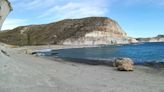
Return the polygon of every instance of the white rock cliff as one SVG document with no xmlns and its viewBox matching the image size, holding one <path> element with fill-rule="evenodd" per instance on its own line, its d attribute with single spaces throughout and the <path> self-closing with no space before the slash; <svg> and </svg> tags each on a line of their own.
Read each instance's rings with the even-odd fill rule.
<svg viewBox="0 0 164 92">
<path fill-rule="evenodd" d="M 7 0 L 0 0 L 0 31 L 2 26 L 2 25 L 5 19 L 12 9 L 12 8 L 9 1 Z"/>
</svg>

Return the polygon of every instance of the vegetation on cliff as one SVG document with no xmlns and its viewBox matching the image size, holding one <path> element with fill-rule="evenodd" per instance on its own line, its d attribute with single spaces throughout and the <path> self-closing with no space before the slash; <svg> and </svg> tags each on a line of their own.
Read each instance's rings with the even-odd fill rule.
<svg viewBox="0 0 164 92">
<path fill-rule="evenodd" d="M 126 34 L 121 28 L 116 21 L 106 17 L 87 17 L 89 18 L 77 19 L 67 19 L 60 21 L 48 24 L 38 25 L 34 25 L 24 26 L 18 27 L 12 30 L 7 30 L 0 33 L 0 41 L 8 44 L 17 45 L 35 45 L 54 44 L 61 44 L 66 40 L 70 39 L 74 39 L 75 40 L 86 36 L 86 34 L 91 32 L 98 31 L 99 31 L 102 36 L 102 33 L 100 32 L 104 32 L 108 37 L 109 38 L 104 38 L 102 39 L 118 38 L 125 40 L 127 37 L 128 38 Z M 90 40 L 96 39 L 93 37 L 92 37 L 93 39 Z M 99 38 L 101 39 L 103 38 Z"/>
</svg>

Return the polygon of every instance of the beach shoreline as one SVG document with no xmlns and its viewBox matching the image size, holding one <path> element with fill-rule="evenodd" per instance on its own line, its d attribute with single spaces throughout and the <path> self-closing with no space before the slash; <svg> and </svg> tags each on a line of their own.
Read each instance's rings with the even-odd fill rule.
<svg viewBox="0 0 164 92">
<path fill-rule="evenodd" d="M 12 48 L 9 46 L 0 44 L 0 49 L 5 51 L 9 56 L 5 55 L 2 53 L 0 53 L 0 73 L 1 78 L 0 81 L 0 91 L 5 92 L 55 92 L 53 91 L 60 92 L 121 92 L 139 92 L 137 91 L 144 92 L 163 92 L 164 90 L 163 85 L 164 87 L 164 70 L 159 70 L 144 66 L 140 66 L 136 65 L 133 72 L 122 72 L 118 71 L 113 67 L 101 65 L 91 65 L 73 62 L 69 62 L 60 58 L 54 58 L 54 60 L 33 56 L 34 55 L 25 54 L 25 50 L 28 49 L 36 50 L 37 49 L 42 49 L 49 48 L 46 46 L 41 48 L 39 47 L 24 47 Z M 53 46 L 54 49 L 71 48 L 70 46 L 68 47 L 57 46 Z"/>
<path fill-rule="evenodd" d="M 107 45 L 95 45 L 97 46 L 87 45 L 82 46 L 74 45 L 76 46 L 70 45 L 50 45 L 52 46 L 45 45 L 41 45 L 43 46 L 27 46 L 23 47 L 26 48 L 30 49 L 31 52 L 29 53 L 34 52 L 35 52 L 34 55 L 36 55 L 37 51 L 51 50 L 52 54 L 53 53 L 52 55 L 48 55 L 48 57 L 52 57 L 51 59 L 55 58 L 57 57 L 62 59 L 66 61 L 76 62 L 80 63 L 84 63 L 94 65 L 107 65 L 111 66 L 113 65 L 112 63 L 115 59 L 120 58 L 120 57 L 102 58 L 98 59 L 100 58 L 84 58 L 83 56 L 79 58 L 80 57 L 63 57 L 56 55 L 59 54 L 61 52 L 62 54 L 62 51 L 58 51 L 60 50 L 64 50 L 63 49 L 66 51 L 65 49 L 69 49 L 71 50 L 67 50 L 69 51 L 73 50 L 73 51 L 78 50 L 80 50 L 84 48 L 88 49 L 89 48 L 102 48 Z M 161 69 L 159 68 L 164 68 L 164 64 L 162 60 L 161 61 L 159 60 L 155 60 L 149 61 L 151 60 L 145 61 L 140 61 L 134 60 L 134 64 L 137 65 L 141 65 L 149 67 L 156 68 Z M 121 46 L 119 45 L 110 45 L 113 46 Z M 127 58 L 125 57 L 121 57 L 122 58 Z M 138 42 L 137 44 L 139 44 Z M 135 43 L 134 45 L 136 45 Z M 24 50 L 26 50 L 25 48 Z M 72 49 L 76 49 L 74 50 Z M 46 55 L 45 56 L 46 58 Z"/>
</svg>

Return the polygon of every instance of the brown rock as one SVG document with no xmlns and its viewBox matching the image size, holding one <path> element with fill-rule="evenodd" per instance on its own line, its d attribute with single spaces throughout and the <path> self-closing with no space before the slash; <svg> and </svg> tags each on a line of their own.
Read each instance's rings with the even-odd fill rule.
<svg viewBox="0 0 164 92">
<path fill-rule="evenodd" d="M 60 21 L 52 23 L 41 25 L 34 25 L 24 26 L 18 27 L 12 30 L 8 30 L 0 33 L 0 41 L 8 44 L 15 45 L 21 45 L 19 46 L 28 45 L 38 45 L 55 44 L 74 45 L 97 45 L 106 44 L 108 45 L 112 43 L 110 42 L 115 42 L 118 44 L 125 44 L 129 43 L 129 39 L 126 33 L 119 25 L 117 22 L 109 18 L 105 17 L 86 17 L 88 18 L 76 19 L 67 19 Z M 53 36 L 56 35 L 55 37 Z"/>
<path fill-rule="evenodd" d="M 134 64 L 132 59 L 128 58 L 118 58 L 114 60 L 113 65 L 113 66 L 118 67 L 116 68 L 120 71 L 133 71 L 133 66 L 134 68 L 133 64 Z"/>
</svg>

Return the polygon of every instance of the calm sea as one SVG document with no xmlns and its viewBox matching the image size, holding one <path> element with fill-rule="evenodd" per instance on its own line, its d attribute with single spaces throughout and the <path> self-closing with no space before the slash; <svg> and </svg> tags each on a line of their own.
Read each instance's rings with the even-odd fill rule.
<svg viewBox="0 0 164 92">
<path fill-rule="evenodd" d="M 155 43 L 150 43 L 132 44 L 127 45 L 109 46 L 105 46 L 89 48 L 82 48 L 68 49 L 58 50 L 57 53 L 58 53 L 57 56 L 63 58 L 70 58 L 81 59 L 98 60 L 105 60 L 112 59 L 118 57 L 126 57 L 131 58 L 136 62 L 153 62 L 155 61 L 164 62 L 164 42 L 157 42 Z"/>
</svg>

